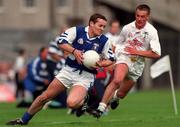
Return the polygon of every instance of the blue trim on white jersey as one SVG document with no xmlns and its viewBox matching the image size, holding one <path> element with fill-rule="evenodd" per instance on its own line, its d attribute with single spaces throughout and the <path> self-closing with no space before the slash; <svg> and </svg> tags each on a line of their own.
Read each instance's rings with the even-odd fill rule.
<svg viewBox="0 0 180 127">
<path fill-rule="evenodd" d="M 77 36 L 75 38 L 72 42 L 72 46 L 77 49 L 82 51 L 85 52 L 89 50 L 94 50 L 99 54 L 101 54 L 104 48 L 106 43 L 107 43 L 108 38 L 104 35 L 98 36 L 99 37 L 90 38 L 87 36 L 88 34 L 86 30 L 84 29 L 88 27 L 78 26 L 77 28 L 76 26 L 76 30 L 75 32 L 77 33 L 73 34 Z M 71 56 L 66 59 L 66 65 L 71 66 L 69 67 L 75 68 L 78 70 L 86 71 L 92 73 L 97 73 L 96 69 L 93 70 L 89 69 L 83 65 L 78 64 L 77 60 L 76 60 L 73 55 L 73 57 Z M 68 35 L 69 37 L 68 32 L 66 37 L 65 38 L 64 34 L 59 36 L 56 40 L 57 42 L 57 44 L 67 43 L 71 43 L 70 42 L 68 39 Z"/>
</svg>

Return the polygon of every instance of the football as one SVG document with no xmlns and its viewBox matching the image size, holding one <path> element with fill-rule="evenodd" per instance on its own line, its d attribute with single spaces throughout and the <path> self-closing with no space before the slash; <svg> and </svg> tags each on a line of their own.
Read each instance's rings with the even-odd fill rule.
<svg viewBox="0 0 180 127">
<path fill-rule="evenodd" d="M 96 62 L 100 60 L 100 56 L 96 51 L 92 50 L 90 50 L 86 51 L 83 55 L 83 62 L 84 66 L 87 66 L 85 67 L 90 68 L 96 65 Z"/>
</svg>

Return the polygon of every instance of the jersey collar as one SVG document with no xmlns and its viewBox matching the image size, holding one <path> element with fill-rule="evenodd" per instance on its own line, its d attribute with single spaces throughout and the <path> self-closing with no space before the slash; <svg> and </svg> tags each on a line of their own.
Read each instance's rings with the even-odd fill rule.
<svg viewBox="0 0 180 127">
<path fill-rule="evenodd" d="M 97 38 L 100 38 L 102 34 L 99 36 L 94 37 L 90 38 L 88 33 L 89 27 L 90 26 L 86 26 L 85 29 L 86 34 L 88 39 L 91 40 L 93 40 Z"/>
<path fill-rule="evenodd" d="M 137 29 L 135 23 L 135 22 L 134 20 L 131 26 L 136 29 Z M 149 22 L 147 21 L 145 25 L 142 29 L 146 29 L 147 25 Z"/>
</svg>

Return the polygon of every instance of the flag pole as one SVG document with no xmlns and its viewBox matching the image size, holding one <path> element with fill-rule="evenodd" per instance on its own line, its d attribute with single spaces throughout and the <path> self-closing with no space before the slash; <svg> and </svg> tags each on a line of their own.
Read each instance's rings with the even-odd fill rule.
<svg viewBox="0 0 180 127">
<path fill-rule="evenodd" d="M 169 64 L 170 68 L 169 72 L 170 80 L 171 87 L 173 100 L 173 103 L 175 115 L 177 115 L 178 114 L 177 107 L 176 99 L 175 92 L 173 79 L 172 75 L 172 71 L 170 61 L 170 57 L 169 60 Z M 168 57 L 169 57 L 169 56 L 168 55 Z"/>
</svg>

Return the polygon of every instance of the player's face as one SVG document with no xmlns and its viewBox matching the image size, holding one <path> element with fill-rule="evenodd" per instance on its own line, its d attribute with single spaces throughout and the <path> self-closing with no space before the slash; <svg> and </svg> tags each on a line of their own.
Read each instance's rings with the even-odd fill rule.
<svg viewBox="0 0 180 127">
<path fill-rule="evenodd" d="M 149 18 L 149 15 L 147 11 L 143 10 L 141 10 L 137 9 L 136 12 L 135 16 L 136 20 L 136 24 L 135 22 L 137 28 L 140 29 L 144 27 L 146 23 Z"/>
<path fill-rule="evenodd" d="M 41 58 L 42 60 L 46 60 L 47 55 L 48 53 L 48 49 L 46 47 L 42 53 L 41 51 Z"/>
<path fill-rule="evenodd" d="M 108 22 L 102 19 L 98 18 L 97 21 L 98 22 L 93 23 L 95 22 L 91 22 L 90 25 L 91 33 L 89 33 L 93 36 L 98 36 L 102 34 L 106 26 L 107 23 Z"/>
<path fill-rule="evenodd" d="M 120 24 L 117 22 L 113 22 L 115 23 L 112 23 L 110 30 L 111 33 L 113 34 L 117 34 L 119 32 L 120 28 Z"/>
</svg>

